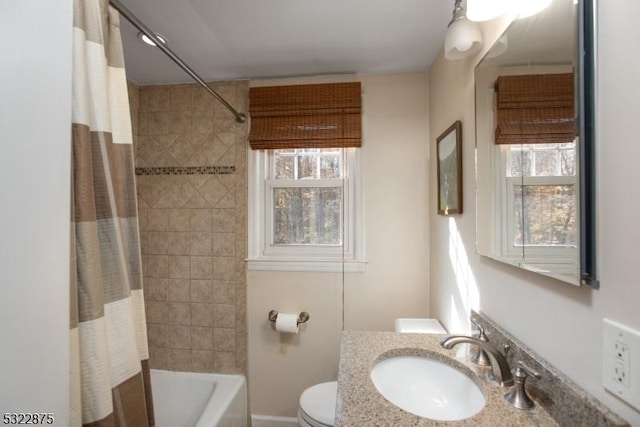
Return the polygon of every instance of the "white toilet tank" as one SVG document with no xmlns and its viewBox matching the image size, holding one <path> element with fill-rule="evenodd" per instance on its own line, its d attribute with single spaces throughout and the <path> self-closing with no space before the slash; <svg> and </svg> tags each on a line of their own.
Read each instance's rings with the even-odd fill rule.
<svg viewBox="0 0 640 427">
<path fill-rule="evenodd" d="M 402 333 L 417 333 L 440 334 L 446 334 L 447 332 L 437 319 L 417 318 L 400 318 L 395 320 L 395 331 Z"/>
</svg>

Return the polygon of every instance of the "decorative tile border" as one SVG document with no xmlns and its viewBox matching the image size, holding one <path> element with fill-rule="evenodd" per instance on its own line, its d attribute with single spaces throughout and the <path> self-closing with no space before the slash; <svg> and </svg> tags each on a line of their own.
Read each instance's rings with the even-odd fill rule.
<svg viewBox="0 0 640 427">
<path fill-rule="evenodd" d="M 135 168 L 136 175 L 226 175 L 235 173 L 236 170 L 235 166 L 196 166 L 192 167 L 139 167 Z"/>
</svg>

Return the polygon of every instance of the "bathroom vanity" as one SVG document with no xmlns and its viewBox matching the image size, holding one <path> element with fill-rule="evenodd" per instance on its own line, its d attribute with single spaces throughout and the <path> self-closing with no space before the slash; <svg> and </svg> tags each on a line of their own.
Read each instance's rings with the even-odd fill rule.
<svg viewBox="0 0 640 427">
<path fill-rule="evenodd" d="M 403 334 L 390 332 L 344 331 L 342 338 L 335 426 L 358 427 L 366 425 L 387 426 L 560 426 L 629 426 L 626 422 L 580 388 L 521 343 L 480 313 L 474 313 L 474 319 L 482 324 L 491 342 L 500 349 L 506 344 L 512 349 L 506 355 L 512 367 L 516 367 L 516 361 L 521 360 L 541 374 L 539 379 L 528 379 L 527 388 L 535 403 L 533 409 L 526 410 L 518 409 L 506 401 L 504 396 L 510 388 L 501 386 L 488 378 L 491 368 L 476 366 L 470 360 L 467 344 L 462 344 L 448 351 L 439 344 L 446 335 L 434 334 Z M 446 364 L 466 375 L 480 388 L 485 400 L 484 407 L 472 417 L 456 420 L 440 421 L 419 416 L 399 408 L 388 400 L 378 391 L 371 378 L 372 369 L 383 360 L 400 356 L 418 356 Z"/>
</svg>

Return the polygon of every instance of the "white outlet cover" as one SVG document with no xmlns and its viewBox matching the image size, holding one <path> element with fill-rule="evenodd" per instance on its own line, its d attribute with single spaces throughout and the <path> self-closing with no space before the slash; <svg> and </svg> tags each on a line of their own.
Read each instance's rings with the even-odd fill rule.
<svg viewBox="0 0 640 427">
<path fill-rule="evenodd" d="M 603 371 L 602 375 L 603 387 L 635 408 L 640 410 L 640 332 L 608 319 L 604 319 L 603 326 Z"/>
</svg>

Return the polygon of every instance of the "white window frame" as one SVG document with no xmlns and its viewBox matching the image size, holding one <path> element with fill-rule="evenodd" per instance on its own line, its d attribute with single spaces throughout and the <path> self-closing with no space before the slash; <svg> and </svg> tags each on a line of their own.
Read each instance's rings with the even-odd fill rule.
<svg viewBox="0 0 640 427">
<path fill-rule="evenodd" d="M 495 205 L 496 231 L 496 241 L 501 242 L 501 252 L 503 257 L 510 260 L 519 261 L 544 269 L 546 265 L 567 265 L 567 273 L 573 272 L 573 267 L 577 254 L 577 246 L 515 245 L 515 187 L 519 185 L 577 185 L 577 176 L 538 176 L 516 177 L 507 176 L 507 159 L 509 146 L 494 144 L 494 160 L 500 165 L 498 175 L 496 180 L 498 199 Z M 526 256 L 523 255 L 526 247 Z M 507 225 L 505 227 L 498 224 Z"/>
<path fill-rule="evenodd" d="M 362 192 L 362 169 L 360 148 L 345 148 L 343 159 L 343 179 L 312 179 L 276 180 L 272 169 L 273 150 L 250 150 L 248 156 L 249 196 L 248 253 L 248 270 L 277 271 L 364 272 L 367 263 L 364 258 Z M 273 210 L 271 193 L 275 187 L 341 187 L 344 195 L 342 222 L 343 234 L 343 245 L 272 245 L 272 230 Z"/>
</svg>

